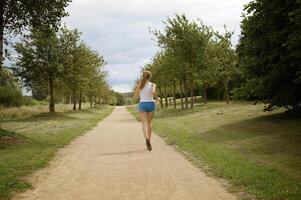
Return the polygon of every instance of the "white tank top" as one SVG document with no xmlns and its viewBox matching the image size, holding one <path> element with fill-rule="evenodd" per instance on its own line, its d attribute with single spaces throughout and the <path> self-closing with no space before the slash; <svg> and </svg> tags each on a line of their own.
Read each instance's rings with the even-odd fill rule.
<svg viewBox="0 0 301 200">
<path fill-rule="evenodd" d="M 148 81 L 140 92 L 140 102 L 154 102 L 152 91 L 153 83 L 149 82 Z"/>
</svg>

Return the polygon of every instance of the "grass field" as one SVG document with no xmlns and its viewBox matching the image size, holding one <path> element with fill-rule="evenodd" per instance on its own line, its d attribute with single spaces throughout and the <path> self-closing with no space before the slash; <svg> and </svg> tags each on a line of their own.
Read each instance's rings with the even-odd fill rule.
<svg viewBox="0 0 301 200">
<path fill-rule="evenodd" d="M 11 195 L 14 191 L 23 191 L 31 186 L 20 179 L 29 174 L 40 167 L 44 167 L 53 156 L 57 149 L 67 144 L 76 137 L 82 134 L 98 123 L 102 119 L 112 112 L 113 107 L 107 106 L 103 106 L 98 108 L 88 109 L 86 104 L 84 111 L 71 111 L 71 105 L 57 105 L 57 113 L 46 113 L 48 106 L 39 106 L 4 109 L 2 107 L 0 114 L 1 118 L 0 137 L 0 199 L 9 199 Z"/>
<path fill-rule="evenodd" d="M 252 198 L 271 200 L 300 200 L 301 196 L 301 117 L 291 116 L 282 110 L 267 113 L 262 111 L 265 105 L 253 105 L 247 102 L 224 104 L 226 103 L 210 102 L 205 105 L 201 103 L 196 105 L 193 110 L 175 110 L 171 108 L 165 109 L 158 108 L 153 124 L 155 132 L 159 135 L 164 138 L 167 143 L 175 146 L 192 160 L 195 164 L 204 169 L 210 174 L 227 179 L 230 184 L 229 190 L 238 193 L 241 199 L 254 199 Z M 127 107 L 137 118 L 136 105 Z"/>
</svg>

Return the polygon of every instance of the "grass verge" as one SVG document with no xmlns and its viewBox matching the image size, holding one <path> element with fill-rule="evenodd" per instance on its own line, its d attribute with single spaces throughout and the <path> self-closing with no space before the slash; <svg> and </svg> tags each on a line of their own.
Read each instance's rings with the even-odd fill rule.
<svg viewBox="0 0 301 200">
<path fill-rule="evenodd" d="M 176 145 L 179 150 L 190 153 L 198 165 L 212 174 L 227 179 L 232 186 L 230 189 L 235 192 L 239 192 L 240 198 L 245 199 L 256 197 L 257 199 L 276 200 L 299 200 L 301 196 L 301 118 L 290 116 L 281 110 L 269 113 L 262 112 L 263 105 L 252 105 L 249 103 L 233 103 L 226 105 L 223 103 L 211 102 L 206 105 L 202 104 L 197 104 L 194 110 L 158 109 L 153 124 L 155 132 L 166 140 L 168 144 Z M 128 110 L 137 117 L 136 106 L 127 106 Z M 250 196 L 239 191 L 246 191 Z"/>
<path fill-rule="evenodd" d="M 20 179 L 39 168 L 46 166 L 46 165 L 54 155 L 57 149 L 62 147 L 67 144 L 76 137 L 84 133 L 96 125 L 101 120 L 112 112 L 113 107 L 109 106 L 103 106 L 99 108 L 88 109 L 80 111 L 67 111 L 59 113 L 40 113 L 34 109 L 30 113 L 30 108 L 26 108 L 26 117 L 16 114 L 17 118 L 1 121 L 0 136 L 0 199 L 3 200 L 10 199 L 13 192 L 22 191 L 30 187 L 30 184 Z"/>
</svg>

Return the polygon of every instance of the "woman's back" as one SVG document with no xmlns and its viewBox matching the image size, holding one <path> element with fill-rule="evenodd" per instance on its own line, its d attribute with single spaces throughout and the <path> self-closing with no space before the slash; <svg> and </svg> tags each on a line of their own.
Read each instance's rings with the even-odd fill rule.
<svg viewBox="0 0 301 200">
<path fill-rule="evenodd" d="M 153 83 L 152 83 L 148 81 L 149 82 L 146 82 L 144 87 L 143 88 L 140 92 L 140 102 L 154 102 L 153 95 L 152 91 Z"/>
</svg>

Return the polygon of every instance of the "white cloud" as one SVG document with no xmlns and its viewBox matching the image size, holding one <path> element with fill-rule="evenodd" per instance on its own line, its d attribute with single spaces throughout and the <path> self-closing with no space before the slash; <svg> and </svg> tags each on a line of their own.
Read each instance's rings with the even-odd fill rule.
<svg viewBox="0 0 301 200">
<path fill-rule="evenodd" d="M 149 27 L 152 29 L 159 29 L 163 27 L 163 22 L 168 16 L 172 16 L 176 13 L 185 13 L 190 19 L 200 19 L 206 24 L 211 26 L 215 29 L 222 31 L 225 23 L 229 30 L 235 30 L 235 35 L 232 41 L 237 42 L 240 29 L 240 23 L 243 6 L 251 0 L 148 0 L 85 0 L 74 0 L 68 8 L 70 16 L 65 19 L 66 24 L 83 32 L 83 39 L 94 49 L 104 56 L 108 64 L 106 67 L 110 74 L 108 80 L 113 88 L 117 88 L 121 85 L 126 88 L 124 85 L 132 86 L 134 82 L 139 76 L 140 68 L 151 59 L 158 49 L 155 44 L 151 39 L 153 37 L 149 32 Z"/>
</svg>

